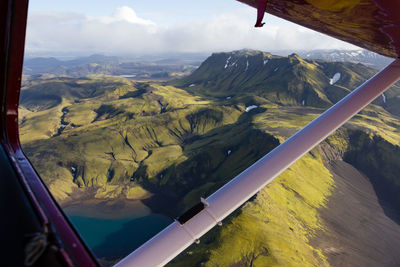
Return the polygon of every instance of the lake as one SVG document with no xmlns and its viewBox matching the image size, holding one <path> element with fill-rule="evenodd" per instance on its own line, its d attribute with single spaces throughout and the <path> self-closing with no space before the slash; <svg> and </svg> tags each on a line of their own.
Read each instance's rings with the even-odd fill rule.
<svg viewBox="0 0 400 267">
<path fill-rule="evenodd" d="M 100 205 L 104 209 L 99 209 L 99 203 L 85 204 L 68 207 L 64 209 L 73 224 L 82 237 L 85 242 L 97 258 L 116 259 L 124 257 L 144 243 L 160 231 L 174 221 L 163 215 L 151 213 L 149 209 L 143 209 L 143 204 L 135 203 L 128 205 L 130 209 L 126 209 L 117 208 L 113 214 L 111 212 L 113 205 Z"/>
</svg>

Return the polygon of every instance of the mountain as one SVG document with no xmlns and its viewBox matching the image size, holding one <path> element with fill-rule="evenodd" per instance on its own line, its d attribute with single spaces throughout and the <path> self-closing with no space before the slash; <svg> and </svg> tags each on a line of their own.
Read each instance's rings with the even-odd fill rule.
<svg viewBox="0 0 400 267">
<path fill-rule="evenodd" d="M 59 60 L 53 57 L 48 57 L 50 58 L 36 58 L 28 59 L 24 61 L 24 67 L 31 71 L 32 68 L 39 69 L 48 69 L 56 67 L 62 64 L 62 61 Z"/>
<path fill-rule="evenodd" d="M 346 63 L 329 63 L 304 60 L 295 54 L 285 57 L 279 57 L 256 51 L 243 50 L 230 53 L 222 53 L 214 54 L 210 57 L 191 75 L 177 82 L 175 86 L 188 87 L 190 91 L 195 91 L 197 87 L 201 88 L 201 93 L 216 96 L 226 97 L 241 94 L 256 95 L 281 105 L 301 105 L 317 107 L 328 107 L 339 100 L 353 88 L 360 84 L 375 72 L 362 65 L 357 65 Z M 335 75 L 341 78 L 334 80 Z"/>
<path fill-rule="evenodd" d="M 387 66 L 387 65 L 394 60 L 391 58 L 385 57 L 370 51 L 362 49 L 358 50 L 320 50 L 304 52 L 300 53 L 303 58 L 310 59 L 320 59 L 330 61 L 360 63 L 371 68 L 375 69 L 380 70 Z"/>
<path fill-rule="evenodd" d="M 20 111 L 20 136 L 25 152 L 58 201 L 64 206 L 89 201 L 132 200 L 139 201 L 158 213 L 162 213 L 175 218 L 194 204 L 202 197 L 206 197 L 278 145 L 375 72 L 361 64 L 304 59 L 295 54 L 285 57 L 252 50 L 241 50 L 227 53 L 215 53 L 208 58 L 192 73 L 184 78 L 168 82 L 144 81 L 138 82 L 121 77 L 106 75 L 89 75 L 83 78 L 55 77 L 47 79 L 34 78 L 22 89 Z M 170 265 L 175 266 L 217 265 L 224 266 L 325 266 L 346 263 L 354 265 L 360 262 L 362 266 L 395 265 L 400 261 L 397 249 L 400 245 L 399 206 L 400 181 L 397 175 L 399 163 L 400 121 L 396 114 L 397 110 L 386 105 L 399 97 L 399 86 L 394 86 L 389 93 L 369 106 L 333 135 L 291 167 L 224 221 L 224 227 L 214 229 L 202 239 L 201 244 L 192 246 Z M 110 259 L 115 259 L 123 255 L 115 255 Z"/>
<path fill-rule="evenodd" d="M 299 55 L 306 59 L 319 59 L 332 62 L 345 62 L 360 63 L 367 66 L 378 70 L 382 69 L 394 60 L 391 58 L 385 57 L 370 51 L 362 49 L 358 50 L 321 50 L 303 51 L 299 51 Z"/>
<path fill-rule="evenodd" d="M 216 53 L 203 62 L 198 69 L 188 76 L 171 84 L 183 88 L 193 93 L 208 96 L 224 98 L 238 95 L 256 96 L 270 101 L 279 105 L 299 105 L 315 107 L 328 107 L 335 103 L 374 74 L 377 72 L 363 65 L 346 62 L 329 62 L 318 60 L 304 60 L 296 54 L 292 54 L 287 57 L 274 56 L 265 52 L 250 50 L 241 50 L 227 53 Z M 375 102 L 382 105 L 388 110 L 398 115 L 400 82 L 379 99 Z"/>
<path fill-rule="evenodd" d="M 37 77 L 42 75 L 43 77 L 50 76 L 58 76 L 81 77 L 92 74 L 97 74 L 120 75 L 140 79 L 146 79 L 151 78 L 155 79 L 160 78 L 166 79 L 189 73 L 199 64 L 199 55 L 189 55 L 185 58 L 181 59 L 176 59 L 173 54 L 169 57 L 156 57 L 149 59 L 138 59 L 134 60 L 117 57 L 95 54 L 87 57 L 80 57 L 70 60 L 61 60 L 54 58 L 29 58 L 24 61 L 24 66 L 23 71 L 24 75 Z"/>
<path fill-rule="evenodd" d="M 68 68 L 71 68 L 84 65 L 97 64 L 116 64 L 121 60 L 116 57 L 110 57 L 102 55 L 95 54 L 90 56 L 78 58 L 71 60 L 62 61 L 57 59 L 53 57 L 47 58 L 29 58 L 24 61 L 24 74 L 30 75 L 37 74 L 42 74 L 46 73 L 53 74 L 65 74 Z"/>
<path fill-rule="evenodd" d="M 275 50 L 270 52 L 276 55 L 285 56 L 294 53 L 305 59 L 317 59 L 326 61 L 331 62 L 343 62 L 360 63 L 364 65 L 374 69 L 381 70 L 391 62 L 394 60 L 392 59 L 364 49 L 349 50 L 327 49 L 322 49 L 318 50 L 300 50 L 296 51 L 290 50 Z"/>
</svg>

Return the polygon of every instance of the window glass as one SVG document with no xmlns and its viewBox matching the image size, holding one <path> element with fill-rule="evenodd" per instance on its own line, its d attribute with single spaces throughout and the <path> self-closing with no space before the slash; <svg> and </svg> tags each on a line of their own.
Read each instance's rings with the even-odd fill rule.
<svg viewBox="0 0 400 267">
<path fill-rule="evenodd" d="M 20 138 L 25 152 L 40 175 L 101 264 L 108 265 L 115 263 L 156 234 L 203 197 L 207 197 L 281 143 L 390 62 L 388 59 L 266 14 L 265 27 L 255 29 L 256 10 L 236 1 L 69 1 L 64 3 L 37 0 L 30 3 L 22 89 L 19 112 Z M 335 265 L 335 254 L 351 264 L 383 263 L 383 254 L 393 258 L 400 239 L 398 213 L 400 184 L 397 173 L 400 160 L 398 107 L 400 84 L 392 88 L 344 127 L 299 161 L 228 218 L 223 227 L 212 230 L 199 244 L 191 247 L 170 264 L 182 266 L 194 266 L 202 263 L 222 266 L 311 265 Z M 369 244 L 381 239 L 382 234 L 388 243 L 374 245 L 382 254 L 371 256 Z M 372 219 L 376 216 L 382 222 L 383 226 Z"/>
</svg>

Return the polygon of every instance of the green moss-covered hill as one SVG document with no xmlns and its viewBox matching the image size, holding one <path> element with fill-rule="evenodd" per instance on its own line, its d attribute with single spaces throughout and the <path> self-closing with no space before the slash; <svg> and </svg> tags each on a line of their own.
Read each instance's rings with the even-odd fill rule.
<svg viewBox="0 0 400 267">
<path fill-rule="evenodd" d="M 236 52 L 213 54 L 195 72 L 183 79 L 168 83 L 139 82 L 113 76 L 93 75 L 82 78 L 58 78 L 32 80 L 22 91 L 20 114 L 20 137 L 25 151 L 55 197 L 63 204 L 77 200 L 81 197 L 103 199 L 140 199 L 155 211 L 176 217 L 203 197 L 208 196 L 321 113 L 326 108 L 367 79 L 374 71 L 360 64 L 307 61 L 295 55 L 280 57 L 261 52 L 244 50 Z M 399 87 L 393 87 L 384 100 L 378 100 L 346 125 L 341 134 L 332 136 L 328 142 L 331 153 L 320 147 L 305 156 L 230 217 L 222 228 L 213 230 L 199 246 L 191 248 L 172 264 L 180 266 L 193 266 L 201 264 L 212 266 L 329 266 L 329 260 L 322 250 L 312 245 L 311 239 L 327 229 L 318 211 L 324 208 L 335 188 L 335 181 L 326 163 L 333 155 L 343 158 L 361 170 L 372 173 L 371 167 L 387 182 L 387 186 L 398 186 L 399 181 L 396 175 L 400 122 L 391 103 L 397 102 Z M 390 154 L 386 172 L 379 172 L 377 156 L 383 158 L 388 150 Z M 339 72 L 341 77 L 334 82 L 330 80 Z M 375 162 L 366 166 L 365 160 Z"/>
<path fill-rule="evenodd" d="M 230 97 L 243 94 L 254 95 L 265 98 L 279 105 L 299 105 L 325 108 L 330 106 L 377 72 L 361 64 L 356 64 L 348 62 L 327 62 L 319 60 L 305 60 L 294 54 L 287 57 L 275 56 L 265 52 L 250 50 L 241 50 L 231 52 L 215 53 L 202 63 L 200 67 L 191 75 L 172 84 L 197 94 L 219 97 Z M 400 83 L 386 93 L 385 97 L 377 100 L 376 104 L 380 104 L 393 113 L 398 114 Z M 336 81 L 335 77 L 339 77 Z"/>
</svg>

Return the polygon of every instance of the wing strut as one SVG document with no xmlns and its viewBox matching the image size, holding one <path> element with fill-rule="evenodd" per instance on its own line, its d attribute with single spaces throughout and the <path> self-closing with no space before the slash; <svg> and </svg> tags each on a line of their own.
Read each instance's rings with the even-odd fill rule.
<svg viewBox="0 0 400 267">
<path fill-rule="evenodd" d="M 256 27 L 263 27 L 264 23 L 262 21 L 264 17 L 264 15 L 266 11 L 267 4 L 267 0 L 258 0 L 257 3 L 257 20 L 255 26 Z"/>
<path fill-rule="evenodd" d="M 199 238 L 216 225 L 220 225 L 221 221 L 255 194 L 296 161 L 312 149 L 366 106 L 393 84 L 400 79 L 400 59 L 397 59 L 383 70 L 374 76 L 311 122 L 301 130 L 232 180 L 209 197 L 204 199 L 157 235 L 119 262 L 116 266 L 161 266 L 167 263 L 194 242 L 198 242 Z"/>
</svg>

